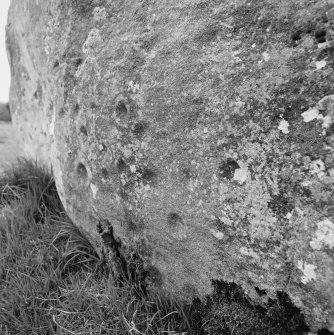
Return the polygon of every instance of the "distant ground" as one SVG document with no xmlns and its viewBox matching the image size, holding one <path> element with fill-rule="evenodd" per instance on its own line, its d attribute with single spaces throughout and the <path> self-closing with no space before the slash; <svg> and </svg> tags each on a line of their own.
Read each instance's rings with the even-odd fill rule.
<svg viewBox="0 0 334 335">
<path fill-rule="evenodd" d="M 16 159 L 16 157 L 22 155 L 23 153 L 19 147 L 18 144 L 17 140 L 14 135 L 14 130 L 12 124 L 13 123 L 0 121 L 0 174 L 3 170 L 4 165 L 11 163 L 12 161 Z"/>
</svg>

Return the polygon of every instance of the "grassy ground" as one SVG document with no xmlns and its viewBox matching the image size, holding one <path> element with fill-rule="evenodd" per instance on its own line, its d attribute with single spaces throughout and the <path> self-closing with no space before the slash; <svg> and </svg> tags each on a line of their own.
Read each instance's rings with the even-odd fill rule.
<svg viewBox="0 0 334 335">
<path fill-rule="evenodd" d="M 242 290 L 235 285 L 216 282 L 214 295 L 203 302 L 197 300 L 191 305 L 184 305 L 162 294 L 149 294 L 141 289 L 142 283 L 112 275 L 111 265 L 101 260 L 81 231 L 72 224 L 64 212 L 55 187 L 54 181 L 48 171 L 34 163 L 26 160 L 20 160 L 17 164 L 0 176 L 0 234 L 0 335 L 63 335 L 74 334 L 78 335 L 117 334 L 153 334 L 212 335 L 216 334 L 239 335 L 274 335 L 303 334 L 306 329 L 302 316 L 283 295 L 271 303 L 267 310 L 253 307 L 244 296 Z"/>
<path fill-rule="evenodd" d="M 149 297 L 138 289 L 137 283 L 123 280 L 121 284 L 114 280 L 107 265 L 101 261 L 88 241 L 78 228 L 74 227 L 64 212 L 57 193 L 53 179 L 46 170 L 29 161 L 22 160 L 0 178 L 0 205 L 2 212 L 0 219 L 0 334 L 22 335 L 35 334 L 175 334 L 187 331 L 191 327 L 188 320 L 190 309 L 166 297 L 156 295 Z"/>
</svg>

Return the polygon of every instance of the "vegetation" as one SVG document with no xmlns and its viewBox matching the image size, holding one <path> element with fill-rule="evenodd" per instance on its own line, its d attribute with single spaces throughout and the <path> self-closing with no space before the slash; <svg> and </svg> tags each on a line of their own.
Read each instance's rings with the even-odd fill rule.
<svg viewBox="0 0 334 335">
<path fill-rule="evenodd" d="M 74 226 L 64 212 L 53 179 L 48 171 L 34 162 L 26 160 L 20 160 L 0 177 L 0 334 L 9 335 L 49 335 L 152 334 L 189 335 L 204 334 L 258 335 L 265 334 L 302 334 L 306 329 L 301 315 L 283 295 L 271 303 L 267 310 L 252 306 L 245 297 L 241 289 L 237 285 L 215 282 L 215 294 L 203 302 L 196 300 L 190 305 L 185 305 L 161 293 L 147 293 L 143 283 L 136 282 L 141 277 L 115 276 L 112 266 L 101 259 L 81 230 Z"/>
<path fill-rule="evenodd" d="M 73 225 L 64 212 L 53 179 L 46 169 L 33 162 L 26 160 L 20 160 L 0 178 L 0 205 L 2 212 L 0 219 L 0 334 L 16 335 L 37 334 L 159 334 L 178 334 L 190 328 L 188 317 L 190 309 L 182 306 L 175 301 L 163 296 L 148 296 L 139 290 L 137 284 L 129 281 L 123 281 L 122 285 L 111 275 L 111 271 L 101 260 L 83 233 Z"/>
</svg>

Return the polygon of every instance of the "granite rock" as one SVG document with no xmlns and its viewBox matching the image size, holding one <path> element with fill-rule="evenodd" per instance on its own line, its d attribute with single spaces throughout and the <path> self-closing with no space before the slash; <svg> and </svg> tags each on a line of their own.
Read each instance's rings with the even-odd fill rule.
<svg viewBox="0 0 334 335">
<path fill-rule="evenodd" d="M 254 302 L 264 304 L 279 291 L 287 293 L 295 305 L 301 309 L 312 331 L 323 328 L 334 331 L 334 151 L 334 0 L 230 0 L 173 0 L 167 1 L 63 0 L 12 0 L 7 29 L 7 45 L 12 73 L 10 103 L 14 122 L 27 152 L 52 166 L 61 199 L 72 220 L 84 229 L 101 253 L 105 252 L 103 235 L 110 234 L 126 254 L 131 249 L 140 255 L 151 278 L 151 285 L 187 300 L 212 294 L 212 279 L 240 284 Z"/>
</svg>

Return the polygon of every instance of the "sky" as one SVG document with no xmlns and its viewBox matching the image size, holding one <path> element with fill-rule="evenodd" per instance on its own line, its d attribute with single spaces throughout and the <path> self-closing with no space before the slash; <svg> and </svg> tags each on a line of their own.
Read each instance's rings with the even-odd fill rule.
<svg viewBox="0 0 334 335">
<path fill-rule="evenodd" d="M 0 102 L 8 102 L 9 98 L 10 76 L 10 72 L 5 45 L 5 27 L 7 20 L 7 14 L 9 6 L 10 0 L 0 0 Z"/>
</svg>

